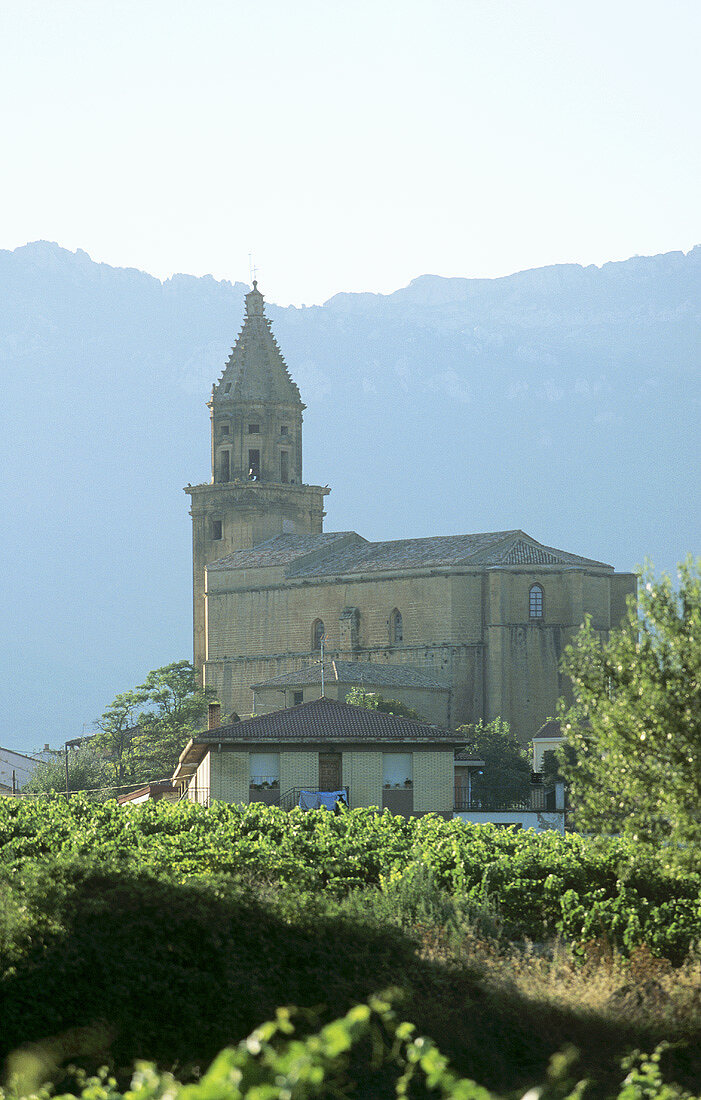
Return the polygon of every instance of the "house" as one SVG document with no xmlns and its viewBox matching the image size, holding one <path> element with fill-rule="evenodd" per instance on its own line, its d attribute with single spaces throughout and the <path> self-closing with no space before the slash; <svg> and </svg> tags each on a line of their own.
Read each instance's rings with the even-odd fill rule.
<svg viewBox="0 0 701 1100">
<path fill-rule="evenodd" d="M 33 775 L 39 762 L 52 759 L 57 754 L 53 753 L 47 743 L 42 751 L 29 755 L 11 749 L 0 747 L 0 794 L 15 794 L 19 792 Z"/>
<path fill-rule="evenodd" d="M 533 740 L 533 763 L 532 767 L 534 773 L 543 773 L 545 762 L 545 753 L 554 751 L 563 743 L 561 724 L 558 719 L 548 719 L 539 729 Z"/>
<path fill-rule="evenodd" d="M 320 695 L 320 684 L 308 680 L 310 662 L 334 659 L 339 677 L 324 694 L 341 694 L 347 664 L 357 664 L 356 681 L 385 693 L 381 669 L 390 677 L 401 667 L 407 679 L 387 685 L 387 691 L 437 725 L 451 727 L 502 717 L 525 746 L 556 706 L 567 686 L 560 677 L 560 655 L 589 614 L 593 628 L 604 636 L 626 613 L 626 596 L 636 591 L 636 578 L 601 562 L 544 544 L 520 529 L 373 542 L 353 531 L 323 532 L 324 504 L 329 487 L 304 483 L 302 427 L 304 404 L 273 335 L 256 282 L 247 296 L 244 323 L 210 400 L 211 480 L 187 487 L 192 515 L 194 661 L 204 684 L 211 687 L 227 713 L 251 714 L 255 684 L 256 710 L 276 709 L 279 704 Z M 456 492 L 467 497 L 479 491 L 479 472 L 447 468 Z M 449 443 L 438 431 L 437 438 L 449 455 Z M 414 525 L 409 501 L 406 526 Z"/>
<path fill-rule="evenodd" d="M 210 711 L 210 728 L 192 738 L 182 753 L 172 780 L 186 798 L 206 804 L 216 800 L 240 804 L 263 802 L 290 809 L 299 803 L 303 793 L 344 791 L 348 806 L 385 808 L 407 817 L 433 812 L 452 818 L 454 803 L 454 753 L 460 742 L 458 736 L 440 727 L 323 697 L 299 705 L 281 709 L 224 726 L 217 726 L 216 712 Z"/>
</svg>

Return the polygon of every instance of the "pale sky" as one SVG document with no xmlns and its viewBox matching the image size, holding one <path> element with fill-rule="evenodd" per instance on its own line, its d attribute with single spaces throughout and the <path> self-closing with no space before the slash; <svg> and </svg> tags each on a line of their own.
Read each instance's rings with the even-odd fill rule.
<svg viewBox="0 0 701 1100">
<path fill-rule="evenodd" d="M 390 292 L 422 274 L 492 276 L 557 262 L 593 263 L 691 247 L 701 240 L 701 2 L 688 0 L 161 0 L 0 0 L 0 249 L 44 238 L 113 265 L 137 267 L 164 278 L 178 271 L 248 282 L 251 249 L 263 291 L 278 304 L 320 302 L 341 290 Z"/>
</svg>

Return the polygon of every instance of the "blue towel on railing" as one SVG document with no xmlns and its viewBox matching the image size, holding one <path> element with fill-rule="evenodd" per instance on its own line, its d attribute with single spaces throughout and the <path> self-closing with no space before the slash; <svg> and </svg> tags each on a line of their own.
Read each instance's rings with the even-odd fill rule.
<svg viewBox="0 0 701 1100">
<path fill-rule="evenodd" d="M 304 810 L 308 810 L 322 808 L 333 811 L 339 802 L 347 805 L 347 797 L 345 789 L 333 791 L 319 791 L 319 792 L 303 790 L 300 792 L 299 807 Z"/>
<path fill-rule="evenodd" d="M 319 809 L 319 794 L 316 792 L 303 790 L 300 792 L 299 807 L 304 810 Z"/>
<path fill-rule="evenodd" d="M 324 808 L 328 810 L 334 810 L 337 802 L 339 801 L 344 794 L 344 792 L 335 791 L 331 792 L 324 791 L 318 793 L 318 804 L 320 808 Z"/>
</svg>

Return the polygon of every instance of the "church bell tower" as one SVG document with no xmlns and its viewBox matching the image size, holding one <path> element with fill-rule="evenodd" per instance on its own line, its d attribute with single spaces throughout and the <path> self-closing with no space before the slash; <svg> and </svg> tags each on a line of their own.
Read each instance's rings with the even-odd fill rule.
<svg viewBox="0 0 701 1100">
<path fill-rule="evenodd" d="M 193 601 L 194 663 L 199 673 L 206 658 L 205 566 L 239 549 L 251 548 L 279 534 L 315 534 L 323 532 L 324 498 L 330 489 L 302 483 L 302 424 L 304 408 L 297 385 L 292 380 L 264 310 L 264 300 L 254 279 L 252 290 L 247 294 L 244 323 L 219 381 L 213 386 L 209 404 L 211 423 L 211 481 L 184 489 L 191 497 L 191 514 L 193 522 Z"/>
</svg>

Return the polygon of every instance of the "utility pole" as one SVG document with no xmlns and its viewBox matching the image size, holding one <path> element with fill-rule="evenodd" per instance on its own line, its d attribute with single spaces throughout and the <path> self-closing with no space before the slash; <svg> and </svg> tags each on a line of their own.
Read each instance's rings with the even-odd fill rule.
<svg viewBox="0 0 701 1100">
<path fill-rule="evenodd" d="M 68 749 L 80 746 L 86 738 L 81 737 L 75 739 L 66 741 L 64 747 L 65 772 L 66 786 L 66 797 L 68 798 L 70 794 L 69 769 L 68 760 Z"/>
</svg>

